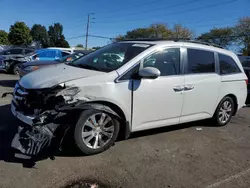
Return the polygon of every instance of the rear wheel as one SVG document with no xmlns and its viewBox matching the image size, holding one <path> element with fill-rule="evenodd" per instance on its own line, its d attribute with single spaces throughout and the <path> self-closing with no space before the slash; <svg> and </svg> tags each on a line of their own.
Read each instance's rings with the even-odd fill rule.
<svg viewBox="0 0 250 188">
<path fill-rule="evenodd" d="M 76 125 L 74 133 L 74 138 L 77 146 L 84 154 L 89 155 L 96 154 L 104 151 L 111 147 L 114 143 L 117 138 L 119 131 L 120 126 L 118 120 L 113 116 L 105 112 L 100 111 L 96 110 L 85 110 L 81 115 Z"/>
<path fill-rule="evenodd" d="M 222 99 L 222 100 L 218 106 L 214 115 L 213 119 L 216 124 L 220 126 L 223 126 L 229 123 L 233 115 L 235 109 L 235 105 L 233 99 L 230 97 L 226 97 Z"/>
</svg>

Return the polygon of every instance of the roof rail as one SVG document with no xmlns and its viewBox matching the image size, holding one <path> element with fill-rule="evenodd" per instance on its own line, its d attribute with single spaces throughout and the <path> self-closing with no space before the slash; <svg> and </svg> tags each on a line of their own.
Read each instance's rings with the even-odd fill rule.
<svg viewBox="0 0 250 188">
<path fill-rule="evenodd" d="M 176 42 L 180 40 L 190 40 L 190 38 L 184 38 L 180 39 L 176 38 L 133 38 L 135 39 L 129 38 L 131 39 L 123 39 L 118 41 L 176 41 Z"/>
<path fill-rule="evenodd" d="M 137 38 L 133 39 L 129 39 L 119 40 L 122 41 L 167 41 L 182 42 L 186 42 L 200 44 L 211 46 L 212 46 L 224 49 L 222 46 L 212 43 L 206 42 L 204 42 L 200 40 L 192 40 L 189 38 L 140 38 L 136 39 Z"/>
<path fill-rule="evenodd" d="M 204 42 L 200 40 L 183 40 L 181 39 L 178 41 L 182 42 L 186 42 L 200 44 L 211 46 L 224 49 L 225 48 L 221 46 L 213 43 L 205 42 Z"/>
</svg>

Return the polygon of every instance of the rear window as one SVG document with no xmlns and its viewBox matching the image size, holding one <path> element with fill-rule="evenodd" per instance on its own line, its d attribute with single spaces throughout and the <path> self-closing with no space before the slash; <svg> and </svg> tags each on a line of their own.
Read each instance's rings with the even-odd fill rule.
<svg viewBox="0 0 250 188">
<path fill-rule="evenodd" d="M 227 74 L 234 74 L 239 73 L 241 72 L 238 66 L 234 60 L 229 56 L 221 54 L 219 54 L 220 70 L 220 74 L 224 75 Z"/>
</svg>

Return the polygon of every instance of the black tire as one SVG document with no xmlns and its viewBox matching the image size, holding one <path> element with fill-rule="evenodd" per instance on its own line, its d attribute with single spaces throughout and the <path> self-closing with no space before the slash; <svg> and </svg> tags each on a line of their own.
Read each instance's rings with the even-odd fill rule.
<svg viewBox="0 0 250 188">
<path fill-rule="evenodd" d="M 235 109 L 235 105 L 233 99 L 231 97 L 227 96 L 228 97 L 224 97 L 219 104 L 214 114 L 213 118 L 213 122 L 218 126 L 224 126 L 229 123 L 234 113 Z M 228 102 L 231 106 L 231 110 L 229 114 L 228 113 L 229 117 L 227 120 L 223 121 L 221 121 L 220 117 L 221 107 L 222 109 L 225 102 Z"/>
<path fill-rule="evenodd" d="M 13 73 L 16 75 L 19 75 L 19 71 L 21 64 L 20 63 L 15 65 L 14 65 L 13 69 Z"/>
<path fill-rule="evenodd" d="M 102 147 L 101 147 L 97 149 L 93 149 L 87 146 L 84 142 L 82 138 L 82 130 L 85 123 L 92 115 L 99 113 L 106 113 L 98 110 L 94 110 L 94 109 L 92 110 L 87 110 L 82 112 L 75 127 L 74 134 L 74 138 L 76 145 L 80 150 L 83 154 L 87 155 L 91 155 L 100 153 L 108 149 L 113 145 L 117 138 L 119 133 L 120 128 L 120 124 L 116 117 L 109 114 L 108 114 L 112 121 L 114 126 L 114 130 L 113 135 L 108 143 Z"/>
</svg>

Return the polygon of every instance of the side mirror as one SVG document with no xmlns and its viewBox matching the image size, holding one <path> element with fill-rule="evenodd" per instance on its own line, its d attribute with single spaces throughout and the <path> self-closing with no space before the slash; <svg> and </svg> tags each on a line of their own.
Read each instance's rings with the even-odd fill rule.
<svg viewBox="0 0 250 188">
<path fill-rule="evenodd" d="M 139 70 L 139 76 L 143 78 L 155 79 L 155 78 L 159 77 L 161 73 L 160 72 L 157 68 L 151 67 L 145 67 L 147 68 L 143 68 Z"/>
</svg>

